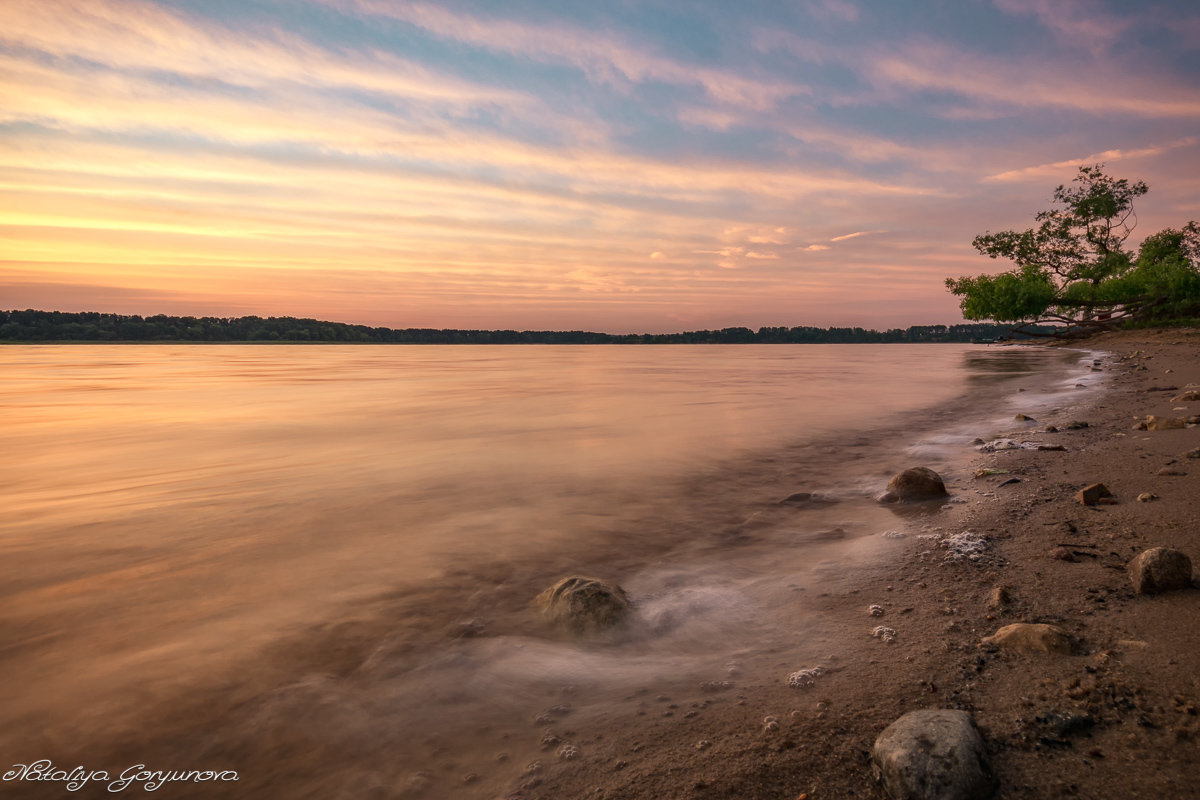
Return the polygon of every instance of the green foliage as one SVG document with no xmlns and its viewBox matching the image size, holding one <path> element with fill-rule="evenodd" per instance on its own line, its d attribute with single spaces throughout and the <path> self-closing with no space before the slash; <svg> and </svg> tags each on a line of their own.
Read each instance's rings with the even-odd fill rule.
<svg viewBox="0 0 1200 800">
<path fill-rule="evenodd" d="M 972 245 L 983 255 L 1012 261 L 1014 268 L 1001 274 L 946 279 L 947 288 L 959 298 L 964 318 L 975 320 L 989 319 L 1026 326 L 1036 323 L 1060 325 L 1066 334 L 1084 333 L 1130 319 L 1163 318 L 1194 312 L 1200 299 L 1200 232 L 1193 221 L 1180 230 L 1168 229 L 1146 238 L 1135 261 L 1123 246 L 1135 225 L 1134 200 L 1149 191 L 1145 183 L 1112 178 L 1102 171 L 1102 165 L 1081 167 L 1072 186 L 1058 186 L 1052 197 L 1061 207 L 1036 213 L 1037 227 L 1022 231 L 988 232 L 975 238 Z"/>
</svg>

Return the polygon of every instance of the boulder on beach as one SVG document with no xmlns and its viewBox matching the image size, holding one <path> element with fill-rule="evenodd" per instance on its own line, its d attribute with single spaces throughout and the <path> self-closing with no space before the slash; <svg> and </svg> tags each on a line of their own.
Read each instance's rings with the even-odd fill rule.
<svg viewBox="0 0 1200 800">
<path fill-rule="evenodd" d="M 885 493 L 878 498 L 879 502 L 888 503 L 916 503 L 942 499 L 948 495 L 943 480 L 937 472 L 925 467 L 913 467 L 898 473 L 889 481 Z"/>
<path fill-rule="evenodd" d="M 984 800 L 995 790 L 995 779 L 987 760 L 984 743 L 970 715 L 964 711 L 947 709 L 927 709 L 907 713 L 887 727 L 875 741 L 871 757 L 873 772 L 892 800 Z"/>
<path fill-rule="evenodd" d="M 615 627 L 627 619 L 631 610 L 631 604 L 624 591 L 620 586 L 597 579 L 580 576 L 570 576 L 559 581 L 536 597 L 536 603 L 547 617 L 576 633 Z"/>
<path fill-rule="evenodd" d="M 1137 594 L 1151 594 L 1187 588 L 1192 585 L 1192 565 L 1188 556 L 1179 551 L 1163 547 L 1155 547 L 1141 553 L 1129 562 L 1127 569 Z"/>
<path fill-rule="evenodd" d="M 1070 635 L 1060 627 L 1047 624 L 1025 623 L 1016 623 L 1002 627 L 995 634 L 982 638 L 982 643 L 1004 649 L 1031 652 L 1069 654 L 1071 649 Z"/>
</svg>

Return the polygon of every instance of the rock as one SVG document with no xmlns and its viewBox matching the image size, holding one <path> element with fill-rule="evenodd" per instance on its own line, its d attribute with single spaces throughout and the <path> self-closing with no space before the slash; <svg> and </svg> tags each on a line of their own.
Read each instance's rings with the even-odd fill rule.
<svg viewBox="0 0 1200 800">
<path fill-rule="evenodd" d="M 1200 458 L 1200 448 L 1196 448 L 1186 453 L 1184 457 L 1193 458 Z"/>
<path fill-rule="evenodd" d="M 1172 402 L 1185 402 L 1200 401 L 1200 391 L 1196 390 L 1190 390 L 1172 398 Z"/>
<path fill-rule="evenodd" d="M 1064 629 L 1053 625 L 1030 623 L 1015 623 L 1001 628 L 991 636 L 982 638 L 983 644 L 1011 650 L 1064 654 L 1069 654 L 1071 647 L 1070 637 Z"/>
<path fill-rule="evenodd" d="M 1031 422 L 1036 422 L 1035 419 L 1022 413 L 1015 414 L 1014 420 L 1018 421 Z"/>
<path fill-rule="evenodd" d="M 1146 430 L 1153 431 L 1180 429 L 1185 428 L 1187 424 L 1186 420 L 1181 418 L 1167 417 L 1159 417 L 1154 415 L 1150 415 L 1145 419 Z"/>
<path fill-rule="evenodd" d="M 1072 421 L 1064 428 L 1067 430 L 1073 430 L 1084 429 L 1089 427 L 1089 423 L 1080 421 Z"/>
<path fill-rule="evenodd" d="M 1077 558 L 1071 550 L 1063 546 L 1059 546 L 1052 549 L 1048 552 L 1048 558 L 1070 562 L 1078 562 Z"/>
<path fill-rule="evenodd" d="M 1192 567 L 1189 557 L 1178 551 L 1163 547 L 1156 547 L 1143 552 L 1129 562 L 1127 569 L 1137 594 L 1152 594 L 1191 587 Z"/>
<path fill-rule="evenodd" d="M 1169 466 L 1161 468 L 1157 472 L 1157 476 L 1185 476 L 1187 473 L 1181 470 Z"/>
<path fill-rule="evenodd" d="M 622 587 L 596 579 L 579 576 L 570 576 L 559 581 L 536 598 L 536 603 L 547 617 L 575 632 L 581 632 L 612 627 L 626 620 L 631 610 L 631 605 Z"/>
<path fill-rule="evenodd" d="M 1000 610 L 1008 606 L 1011 602 L 1011 595 L 1007 587 L 1001 586 L 997 586 L 992 589 L 987 602 L 987 606 L 989 610 Z"/>
<path fill-rule="evenodd" d="M 837 501 L 812 492 L 798 492 L 791 495 L 778 503 L 781 505 L 828 505 L 836 503 Z"/>
<path fill-rule="evenodd" d="M 1149 492 L 1145 492 L 1138 495 L 1137 500 L 1140 502 L 1150 502 L 1159 499 L 1157 495 Z"/>
<path fill-rule="evenodd" d="M 1096 483 L 1085 488 L 1076 493 L 1075 497 L 1082 505 L 1096 505 L 1101 498 L 1113 497 L 1111 493 L 1103 484 Z"/>
<path fill-rule="evenodd" d="M 887 491 L 879 498 L 879 502 L 897 502 L 906 503 L 921 502 L 940 499 L 948 495 L 941 476 L 933 470 L 923 467 L 916 467 L 907 469 L 893 477 L 887 485 Z"/>
<path fill-rule="evenodd" d="M 1048 425 L 1042 430 L 1045 432 L 1050 432 L 1052 433 L 1060 431 L 1056 426 L 1052 425 Z"/>
<path fill-rule="evenodd" d="M 871 757 L 873 772 L 892 800 L 983 800 L 993 793 L 996 783 L 987 759 L 983 741 L 969 714 L 963 711 L 946 709 L 927 709 L 907 713 L 887 727 L 875 741 Z"/>
<path fill-rule="evenodd" d="M 1054 445 L 1044 444 L 1039 444 L 1036 449 L 1040 451 L 1066 451 L 1067 448 L 1063 445 L 1059 444 Z"/>
</svg>

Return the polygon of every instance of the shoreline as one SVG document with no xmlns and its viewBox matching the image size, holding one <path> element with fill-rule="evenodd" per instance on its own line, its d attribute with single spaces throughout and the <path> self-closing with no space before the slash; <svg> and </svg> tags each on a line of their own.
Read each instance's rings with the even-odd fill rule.
<svg viewBox="0 0 1200 800">
<path fill-rule="evenodd" d="M 924 519 L 931 532 L 908 537 L 894 561 L 867 566 L 815 598 L 814 605 L 839 635 L 839 652 L 816 663 L 798 663 L 783 652 L 773 673 L 737 681 L 730 692 L 648 695 L 641 713 L 588 721 L 583 760 L 555 764 L 552 752 L 505 796 L 512 798 L 807 798 L 885 797 L 870 775 L 869 754 L 876 736 L 903 713 L 924 708 L 959 708 L 971 713 L 984 736 L 1001 798 L 1106 797 L 1189 798 L 1200 759 L 1200 681 L 1191 669 L 1200 641 L 1195 589 L 1151 597 L 1134 595 L 1124 564 L 1137 553 L 1154 545 L 1178 548 L 1200 564 L 1200 463 L 1183 457 L 1200 445 L 1200 429 L 1133 432 L 1134 416 L 1195 413 L 1173 412 L 1169 387 L 1200 383 L 1200 331 L 1167 330 L 1109 333 L 1086 344 L 1103 352 L 1108 385 L 1082 409 L 1038 412 L 1037 424 L 1013 423 L 986 439 L 1014 432 L 1068 448 L 1065 452 L 1021 450 L 974 454 L 970 465 L 1009 472 L 971 480 L 969 499 Z M 993 651 L 980 641 L 1004 625 L 1017 621 L 1059 624 L 1074 637 L 1072 655 Z M 981 535 L 979 560 L 947 561 L 943 538 L 965 530 Z M 1084 507 L 1072 497 L 1080 488 L 1103 481 L 1118 498 L 1114 506 Z M 810 688 L 788 688 L 787 673 L 816 665 L 825 669 Z M 1087 725 L 1064 736 L 1052 723 L 1067 714 L 1086 715 Z M 886 645 L 869 634 L 879 624 L 897 629 L 896 641 Z M 1045 434 L 1046 423 L 1062 427 L 1077 419 L 1089 427 Z M 998 607 L 988 606 L 995 588 L 1003 586 L 1010 602 Z M 1074 562 L 1047 555 L 1069 544 Z M 1157 475 L 1172 460 L 1186 475 Z M 1143 503 L 1136 496 L 1149 490 L 1161 499 Z M 870 604 L 883 605 L 883 617 L 869 616 Z"/>
</svg>

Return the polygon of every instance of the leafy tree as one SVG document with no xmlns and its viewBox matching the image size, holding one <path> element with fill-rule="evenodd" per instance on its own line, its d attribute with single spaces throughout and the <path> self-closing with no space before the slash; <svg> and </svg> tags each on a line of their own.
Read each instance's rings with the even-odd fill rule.
<svg viewBox="0 0 1200 800">
<path fill-rule="evenodd" d="M 1052 196 L 1059 207 L 1036 214 L 1037 227 L 1022 231 L 988 232 L 975 238 L 972 245 L 983 255 L 1010 260 L 1015 266 L 1005 273 L 946 279 L 948 290 L 961 297 L 960 307 L 966 319 L 1016 323 L 1014 330 L 1028 330 L 1034 323 L 1058 325 L 1053 335 L 1085 335 L 1127 320 L 1155 320 L 1190 313 L 1200 302 L 1200 232 L 1193 221 L 1180 230 L 1167 229 L 1145 239 L 1136 261 L 1124 247 L 1136 224 L 1133 201 L 1149 191 L 1145 182 L 1113 178 L 1103 173 L 1103 165 L 1081 166 L 1072 186 L 1059 185 Z"/>
</svg>

